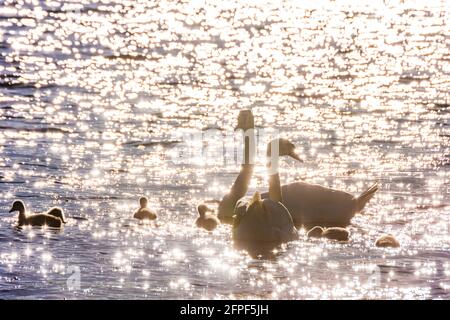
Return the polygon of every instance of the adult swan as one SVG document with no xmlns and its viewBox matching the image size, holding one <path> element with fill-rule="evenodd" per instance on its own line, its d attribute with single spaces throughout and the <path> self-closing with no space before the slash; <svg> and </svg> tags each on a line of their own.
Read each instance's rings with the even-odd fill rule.
<svg viewBox="0 0 450 320">
<path fill-rule="evenodd" d="M 291 214 L 296 227 L 304 226 L 308 229 L 314 226 L 331 227 L 335 226 L 342 227 L 348 226 L 353 216 L 362 210 L 378 189 L 378 185 L 375 184 L 358 196 L 354 196 L 346 192 L 303 182 L 295 182 L 281 186 L 283 203 Z M 225 223 L 232 223 L 232 218 L 235 206 L 239 199 L 246 195 L 253 171 L 254 167 L 255 141 L 253 113 L 249 110 L 244 110 L 239 113 L 237 129 L 243 129 L 245 133 L 244 138 L 245 161 L 237 178 L 230 191 L 222 200 L 219 204 L 218 212 L 218 216 L 221 221 Z M 269 193 L 264 193 L 260 196 L 264 199 L 269 198 Z"/>
<path fill-rule="evenodd" d="M 268 199 L 262 200 L 259 193 L 255 192 L 252 200 L 248 202 L 241 200 L 236 206 L 232 234 L 234 241 L 248 245 L 268 244 L 276 245 L 297 239 L 298 235 L 291 216 L 287 208 L 283 204 L 283 198 L 278 169 L 279 156 L 290 156 L 301 161 L 295 153 L 293 144 L 284 139 L 274 139 L 268 146 L 267 152 L 269 159 L 268 165 L 269 177 L 269 194 Z"/>
<path fill-rule="evenodd" d="M 241 110 L 238 116 L 238 123 L 235 130 L 242 129 L 244 132 L 244 160 L 239 174 L 231 188 L 230 192 L 224 196 L 222 200 L 219 202 L 218 211 L 218 217 L 222 223 L 227 223 L 232 224 L 233 222 L 234 209 L 238 201 L 246 195 L 253 172 L 256 147 L 255 145 L 254 118 L 252 112 L 249 110 Z"/>
</svg>

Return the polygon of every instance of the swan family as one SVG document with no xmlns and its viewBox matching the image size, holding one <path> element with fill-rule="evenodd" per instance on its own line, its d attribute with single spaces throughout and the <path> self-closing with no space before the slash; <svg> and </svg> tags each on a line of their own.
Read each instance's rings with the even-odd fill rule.
<svg viewBox="0 0 450 320">
<path fill-rule="evenodd" d="M 349 232 L 345 229 L 355 215 L 363 210 L 365 206 L 372 198 L 379 188 L 377 182 L 358 196 L 354 196 L 346 192 L 300 181 L 296 181 L 281 186 L 279 173 L 281 157 L 287 156 L 299 162 L 303 162 L 295 150 L 295 145 L 287 139 L 280 138 L 271 140 L 267 146 L 267 157 L 268 191 L 261 193 L 257 190 L 251 199 L 246 199 L 255 164 L 255 127 L 253 113 L 249 110 L 241 110 L 238 116 L 236 130 L 244 130 L 244 160 L 241 166 L 240 171 L 230 190 L 218 203 L 218 214 L 204 204 L 198 205 L 197 209 L 199 216 L 195 222 L 196 226 L 210 232 L 222 223 L 231 225 L 231 235 L 233 240 L 238 243 L 247 243 L 253 245 L 270 243 L 274 246 L 298 239 L 298 228 L 306 228 L 308 238 L 323 238 L 340 241 L 349 241 Z M 18 226 L 47 226 L 60 229 L 66 222 L 63 209 L 55 207 L 44 213 L 31 214 L 26 211 L 25 205 L 20 199 L 13 203 L 10 212 L 19 212 L 18 221 Z M 157 220 L 157 213 L 148 207 L 148 201 L 147 197 L 141 197 L 139 201 L 140 207 L 134 212 L 133 217 L 140 220 Z M 398 247 L 400 243 L 391 235 L 385 235 L 376 240 L 376 246 L 383 247 Z"/>
</svg>

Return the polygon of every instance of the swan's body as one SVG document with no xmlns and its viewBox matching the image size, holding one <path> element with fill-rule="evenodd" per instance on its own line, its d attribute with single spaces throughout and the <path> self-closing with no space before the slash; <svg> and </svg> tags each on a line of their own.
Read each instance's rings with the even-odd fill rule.
<svg viewBox="0 0 450 320">
<path fill-rule="evenodd" d="M 294 240 L 298 238 L 297 230 L 294 225 L 293 220 L 289 211 L 283 204 L 283 198 L 280 183 L 278 169 L 278 159 L 280 155 L 289 155 L 295 159 L 300 160 L 294 151 L 294 145 L 283 139 L 278 139 L 271 142 L 268 147 L 268 156 L 271 157 L 268 165 L 269 171 L 269 199 L 262 200 L 260 195 L 257 191 L 250 202 L 243 200 L 238 202 L 236 206 L 232 235 L 235 241 L 251 244 L 260 243 L 268 243 L 279 244 Z M 272 153 L 272 145 L 276 147 L 280 151 Z"/>
<path fill-rule="evenodd" d="M 133 217 L 140 220 L 155 220 L 157 217 L 157 213 L 147 207 L 148 205 L 148 199 L 145 197 L 141 197 L 140 200 L 140 208 L 135 212 Z"/>
<path fill-rule="evenodd" d="M 378 185 L 375 184 L 360 195 L 356 197 L 346 192 L 303 182 L 294 182 L 282 186 L 283 203 L 292 216 L 294 223 L 297 228 L 303 226 L 308 229 L 315 226 L 332 227 L 347 227 L 354 215 L 362 210 L 378 189 Z M 253 115 L 250 110 L 244 110 L 239 114 L 237 128 L 246 131 L 244 141 L 245 162 L 242 166 L 240 172 L 229 193 L 223 197 L 219 204 L 218 212 L 218 216 L 221 221 L 225 223 L 232 223 L 232 217 L 234 213 L 234 208 L 239 200 L 246 195 L 253 171 L 254 165 L 252 156 L 255 152 L 254 122 Z M 270 195 L 266 192 L 261 195 L 262 199 L 268 199 Z"/>
<path fill-rule="evenodd" d="M 254 200 L 249 203 L 244 200 L 239 201 L 236 207 L 236 212 L 235 223 L 233 227 L 233 239 L 237 241 L 251 244 L 264 242 L 278 244 L 288 242 L 298 238 L 297 230 L 294 226 L 292 218 L 289 212 L 283 204 L 269 199 L 261 200 L 260 195 L 255 192 Z"/>
<path fill-rule="evenodd" d="M 213 231 L 220 223 L 219 219 L 214 215 L 212 214 L 207 214 L 207 212 L 212 212 L 213 210 L 207 207 L 207 206 L 203 204 L 198 206 L 198 212 L 200 216 L 197 218 L 196 223 L 197 227 L 202 228 L 208 231 Z"/>
<path fill-rule="evenodd" d="M 360 212 L 378 189 L 376 184 L 364 192 L 358 198 L 346 192 L 303 182 L 295 182 L 282 186 L 283 202 L 288 209 L 292 216 L 296 227 L 304 226 L 307 229 L 317 226 L 328 227 L 345 227 L 349 225 L 351 220 L 356 213 Z M 268 198 L 268 193 L 262 193 L 262 199 Z"/>
<path fill-rule="evenodd" d="M 19 211 L 18 222 L 18 226 L 47 226 L 55 228 L 61 228 L 64 222 L 64 214 L 62 209 L 56 207 L 51 209 L 45 213 L 31 214 L 27 214 L 24 203 L 19 200 L 14 202 L 10 212 Z"/>
</svg>

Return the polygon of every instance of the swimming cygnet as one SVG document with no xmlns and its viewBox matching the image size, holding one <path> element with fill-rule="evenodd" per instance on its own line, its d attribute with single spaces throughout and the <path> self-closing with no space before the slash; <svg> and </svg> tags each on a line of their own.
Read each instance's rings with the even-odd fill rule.
<svg viewBox="0 0 450 320">
<path fill-rule="evenodd" d="M 381 236 L 376 240 L 375 245 L 378 247 L 399 247 L 400 245 L 399 241 L 392 235 L 390 234 L 385 234 Z"/>
<path fill-rule="evenodd" d="M 18 224 L 20 226 L 28 225 L 33 226 L 47 226 L 57 228 L 61 228 L 65 222 L 63 210 L 56 207 L 51 209 L 45 213 L 33 214 L 27 214 L 26 209 L 24 203 L 20 200 L 16 200 L 18 201 L 14 201 L 12 208 L 9 212 L 19 211 Z"/>
<path fill-rule="evenodd" d="M 140 208 L 135 212 L 133 217 L 137 219 L 144 220 L 154 220 L 157 218 L 157 214 L 152 210 L 147 207 L 148 205 L 148 199 L 145 197 L 141 197 L 139 201 L 140 203 Z"/>
<path fill-rule="evenodd" d="M 307 232 L 307 237 L 310 238 L 321 238 L 323 234 L 324 230 L 323 228 L 319 226 L 315 226 Z"/>
<path fill-rule="evenodd" d="M 215 211 L 209 208 L 204 204 L 200 204 L 197 208 L 199 214 L 199 218 L 197 218 L 196 223 L 197 227 L 202 228 L 203 228 L 208 231 L 211 231 L 215 229 L 220 223 L 219 219 L 214 215 L 212 214 L 207 214 L 207 212 L 213 212 Z"/>
<path fill-rule="evenodd" d="M 325 238 L 333 240 L 342 241 L 348 241 L 349 239 L 349 232 L 345 228 L 337 227 L 323 228 L 319 226 L 315 226 L 315 227 L 309 230 L 307 234 L 308 239 L 309 238 Z"/>
<path fill-rule="evenodd" d="M 326 228 L 323 233 L 322 236 L 328 239 L 340 241 L 348 241 L 349 239 L 349 232 L 345 228 L 337 227 L 329 227 L 331 228 Z"/>
</svg>

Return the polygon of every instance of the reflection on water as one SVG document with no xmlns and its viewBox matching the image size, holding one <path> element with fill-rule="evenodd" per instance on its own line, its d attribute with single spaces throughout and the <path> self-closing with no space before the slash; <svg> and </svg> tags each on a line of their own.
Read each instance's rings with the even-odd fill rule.
<svg viewBox="0 0 450 320">
<path fill-rule="evenodd" d="M 309 7 L 299 2 L 195 1 L 120 1 L 20 2 L 5 0 L 0 6 L 0 298 L 441 298 L 449 298 L 450 152 L 450 45 L 449 10 L 446 1 L 363 1 L 351 7 L 348 1 L 316 1 Z M 233 247 L 228 226 L 221 226 L 211 234 L 195 228 L 196 204 L 209 199 L 219 199 L 228 189 L 240 169 L 236 163 L 217 158 L 205 164 L 201 156 L 181 164 L 169 161 L 183 136 L 200 134 L 208 128 L 224 133 L 233 129 L 239 109 L 252 108 L 259 128 L 277 129 L 296 144 L 305 164 L 283 161 L 282 181 L 304 180 L 346 190 L 356 194 L 378 179 L 382 187 L 363 214 L 353 219 L 350 242 L 346 244 L 307 239 L 302 230 L 300 240 L 275 249 L 270 258 L 253 257 Z M 64 207 L 70 219 L 62 232 L 28 228 L 14 229 L 16 217 L 6 213 L 14 198 L 21 198 L 35 211 L 43 211 L 55 205 Z M 147 195 L 151 206 L 159 212 L 159 228 L 131 220 L 140 195 Z M 402 245 L 400 249 L 378 249 L 372 244 L 381 233 L 395 233 Z M 257 167 L 250 191 L 267 188 L 264 165 Z M 69 286 L 67 280 L 79 270 L 80 286 Z M 213 146 L 222 140 L 209 136 L 206 142 Z M 201 149 L 201 142 L 191 142 L 191 150 Z"/>
</svg>

